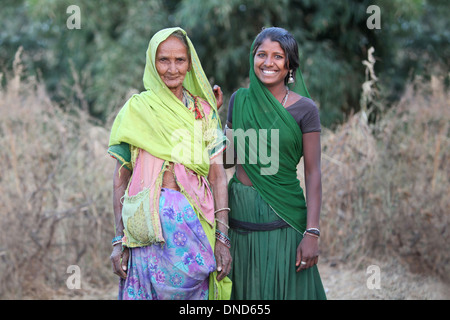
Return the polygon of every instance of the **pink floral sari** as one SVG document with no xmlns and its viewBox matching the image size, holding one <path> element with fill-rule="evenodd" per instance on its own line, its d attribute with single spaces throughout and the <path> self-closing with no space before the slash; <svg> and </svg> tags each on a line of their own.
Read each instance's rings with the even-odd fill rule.
<svg viewBox="0 0 450 320">
<path fill-rule="evenodd" d="M 161 188 L 163 174 L 168 163 L 153 156 L 144 150 L 139 149 L 130 183 L 124 197 L 124 208 L 137 199 L 143 203 L 142 217 L 140 224 L 135 222 L 137 213 L 124 218 L 126 240 L 125 244 L 130 247 L 130 258 L 128 264 L 127 280 L 121 279 L 119 290 L 119 299 L 208 299 L 209 274 L 216 269 L 214 254 L 199 218 L 202 218 L 208 222 L 207 228 L 214 228 L 214 204 L 211 191 L 206 180 L 180 164 L 174 163 L 174 175 L 181 192 L 170 189 Z M 147 223 L 147 228 L 143 227 L 142 223 Z M 152 242 L 144 246 L 146 241 Z M 147 233 L 153 234 L 146 237 Z"/>
</svg>

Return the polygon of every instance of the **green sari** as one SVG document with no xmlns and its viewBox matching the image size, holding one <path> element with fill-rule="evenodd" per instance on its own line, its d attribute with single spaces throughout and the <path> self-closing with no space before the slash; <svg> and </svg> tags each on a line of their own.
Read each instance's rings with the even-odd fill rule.
<svg viewBox="0 0 450 320">
<path fill-rule="evenodd" d="M 234 285 L 231 299 L 326 299 L 325 294 L 318 271 L 316 266 L 297 273 L 295 265 L 296 250 L 306 226 L 307 211 L 305 198 L 297 176 L 297 166 L 303 154 L 302 141 L 302 132 L 293 117 L 258 79 L 253 68 L 253 44 L 250 55 L 250 85 L 248 89 L 242 88 L 237 91 L 234 102 L 232 120 L 235 144 L 239 161 L 252 182 L 252 187 L 241 184 L 235 175 L 229 184 L 230 219 L 250 224 L 286 225 L 272 230 L 258 231 L 247 231 L 232 227 L 230 234 L 232 241 L 231 253 L 233 258 L 233 268 L 230 275 Z M 309 96 L 300 71 L 297 69 L 297 81 L 289 89 L 303 96 Z M 237 136 L 238 129 L 256 134 L 257 139 L 243 139 Z M 278 152 L 278 164 L 270 163 L 274 152 Z M 272 157 L 268 157 L 269 149 Z"/>
</svg>

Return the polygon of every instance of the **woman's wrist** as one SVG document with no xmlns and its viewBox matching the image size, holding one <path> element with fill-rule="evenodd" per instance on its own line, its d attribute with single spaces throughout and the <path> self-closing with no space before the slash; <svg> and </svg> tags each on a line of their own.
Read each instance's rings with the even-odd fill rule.
<svg viewBox="0 0 450 320">
<path fill-rule="evenodd" d="M 228 235 L 218 229 L 216 229 L 215 236 L 217 241 L 221 242 L 223 244 L 229 249 L 231 246 L 231 241 Z"/>
<path fill-rule="evenodd" d="M 231 244 L 230 237 L 229 239 L 228 232 L 229 227 L 228 222 L 228 213 L 230 210 L 230 208 L 224 207 L 219 209 L 218 209 L 214 212 L 216 224 L 216 230 L 215 235 L 216 239 L 227 247 L 230 248 Z"/>
<path fill-rule="evenodd" d="M 122 240 L 123 236 L 119 235 L 120 236 L 116 236 L 112 239 L 112 243 L 111 241 L 113 247 L 117 245 L 118 244 L 122 244 Z"/>
<path fill-rule="evenodd" d="M 315 240 L 317 240 L 318 242 L 319 238 L 319 237 L 312 235 L 308 233 L 306 233 L 305 235 L 304 233 L 303 239 L 307 238 Z"/>
<path fill-rule="evenodd" d="M 317 238 L 317 239 L 319 238 L 321 234 L 320 233 L 320 229 L 315 227 L 309 227 L 311 228 L 307 228 L 303 234 L 304 238 L 307 235 L 311 237 Z"/>
</svg>

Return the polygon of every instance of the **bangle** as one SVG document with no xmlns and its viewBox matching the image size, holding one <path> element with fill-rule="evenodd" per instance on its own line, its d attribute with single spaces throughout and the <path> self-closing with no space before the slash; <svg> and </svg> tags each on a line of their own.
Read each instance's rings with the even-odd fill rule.
<svg viewBox="0 0 450 320">
<path fill-rule="evenodd" d="M 122 237 L 124 236 L 117 236 L 113 238 L 112 241 L 112 246 L 115 246 L 117 244 L 122 243 Z"/>
<path fill-rule="evenodd" d="M 320 236 L 320 230 L 317 228 L 307 228 L 305 232 L 317 235 L 318 236 Z"/>
<path fill-rule="evenodd" d="M 310 228 L 304 231 L 303 236 L 308 235 L 318 238 L 320 237 L 320 233 L 319 229 L 315 228 Z"/>
<path fill-rule="evenodd" d="M 225 210 L 229 211 L 228 212 L 232 209 L 228 208 L 222 208 L 217 210 L 213 213 L 216 214 L 218 212 Z"/>
<path fill-rule="evenodd" d="M 214 219 L 217 220 L 215 221 L 221 223 L 223 225 L 228 229 L 229 229 L 229 226 L 224 222 L 218 219 Z"/>
<path fill-rule="evenodd" d="M 216 235 L 216 239 L 221 242 L 228 248 L 232 247 L 231 246 L 231 242 L 229 237 L 219 230 L 217 228 L 215 234 Z"/>
<path fill-rule="evenodd" d="M 121 241 L 123 236 L 117 236 L 112 239 L 112 243 L 114 243 L 118 241 Z"/>
<path fill-rule="evenodd" d="M 305 232 L 303 235 L 304 238 L 307 234 L 308 235 L 316 238 L 318 238 L 320 237 L 314 234 Z"/>
</svg>

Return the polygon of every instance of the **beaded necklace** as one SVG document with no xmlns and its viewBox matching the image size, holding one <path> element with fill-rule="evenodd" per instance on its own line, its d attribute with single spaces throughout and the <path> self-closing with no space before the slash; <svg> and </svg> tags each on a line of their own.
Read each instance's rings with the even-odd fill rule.
<svg viewBox="0 0 450 320">
<path fill-rule="evenodd" d="M 286 94 L 281 103 L 283 106 L 284 108 L 288 99 L 289 93 L 290 91 L 288 87 L 287 90 Z"/>
</svg>

